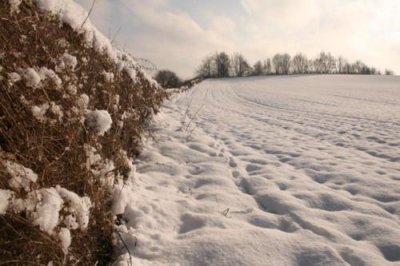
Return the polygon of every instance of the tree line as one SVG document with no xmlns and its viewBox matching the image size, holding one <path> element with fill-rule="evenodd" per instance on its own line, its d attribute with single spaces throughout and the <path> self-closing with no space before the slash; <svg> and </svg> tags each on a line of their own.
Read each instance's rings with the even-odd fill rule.
<svg viewBox="0 0 400 266">
<path fill-rule="evenodd" d="M 224 52 L 221 52 L 205 57 L 197 71 L 198 76 L 204 78 L 239 77 L 267 75 L 309 74 L 360 74 L 379 75 L 382 73 L 374 67 L 371 67 L 359 60 L 351 62 L 341 56 L 337 57 L 332 56 L 331 53 L 321 52 L 315 59 L 309 59 L 306 55 L 299 53 L 292 57 L 286 53 L 279 53 L 263 61 L 258 60 L 252 67 L 241 53 L 236 53 L 231 56 Z M 385 70 L 385 75 L 393 75 L 393 71 L 389 70 Z"/>
<path fill-rule="evenodd" d="M 245 77 L 250 76 L 275 75 L 302 74 L 354 74 L 381 75 L 382 73 L 374 67 L 369 66 L 359 60 L 351 62 L 341 56 L 337 57 L 332 56 L 331 53 L 322 52 L 316 57 L 310 60 L 305 54 L 299 53 L 292 57 L 286 53 L 282 53 L 275 54 L 272 58 L 268 58 L 264 60 L 258 60 L 254 65 L 250 65 L 247 59 L 241 53 L 236 53 L 230 56 L 224 52 L 215 53 L 215 54 L 205 57 L 202 62 L 196 73 L 196 77 L 190 80 L 182 81 L 174 72 L 167 70 L 160 70 L 155 77 L 159 84 L 165 88 L 176 88 L 182 86 L 189 86 L 199 78 Z M 393 71 L 386 69 L 384 72 L 385 75 L 394 75 Z"/>
</svg>

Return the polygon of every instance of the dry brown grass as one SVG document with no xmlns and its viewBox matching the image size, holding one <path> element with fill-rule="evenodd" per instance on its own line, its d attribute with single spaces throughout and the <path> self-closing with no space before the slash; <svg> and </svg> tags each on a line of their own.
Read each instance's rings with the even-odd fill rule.
<svg viewBox="0 0 400 266">
<path fill-rule="evenodd" d="M 40 177 L 32 189 L 60 185 L 82 196 L 87 195 L 95 203 L 91 210 L 90 223 L 87 231 L 72 231 L 73 240 L 68 255 L 64 256 L 58 241 L 31 224 L 24 213 L 17 214 L 9 212 L 0 217 L 0 265 L 46 265 L 50 260 L 56 265 L 64 264 L 95 265 L 104 265 L 112 260 L 112 250 L 111 237 L 113 229 L 113 219 L 110 208 L 110 195 L 101 183 L 99 177 L 93 174 L 86 166 L 87 159 L 83 145 L 88 144 L 97 148 L 101 156 L 114 161 L 116 168 L 113 175 L 127 175 L 123 165 L 118 165 L 120 151 L 124 150 L 132 157 L 138 155 L 141 147 L 141 139 L 148 129 L 146 125 L 151 114 L 156 111 L 166 95 L 163 91 L 157 89 L 138 72 L 138 79 L 134 83 L 125 71 L 119 72 L 111 60 L 94 49 L 85 46 L 83 36 L 78 35 L 67 25 L 63 25 L 54 17 L 40 10 L 29 0 L 24 0 L 20 7 L 20 12 L 11 16 L 8 1 L 0 3 L 0 65 L 4 68 L 0 73 L 0 153 L 0 189 L 10 189 L 7 182 L 9 177 L 2 163 L 6 160 L 12 160 L 33 170 Z M 66 51 L 78 59 L 77 70 L 58 73 L 63 82 L 62 88 L 56 91 L 54 82 L 46 81 L 42 88 L 34 90 L 21 81 L 10 85 L 7 74 L 31 67 L 46 67 L 54 70 L 58 60 Z M 85 129 L 80 120 L 82 116 L 71 111 L 81 93 L 86 93 L 90 97 L 89 109 L 107 109 L 113 120 L 113 127 L 103 136 L 98 136 Z M 64 114 L 62 121 L 40 122 L 32 115 L 31 106 L 43 104 L 47 102 L 54 102 L 63 108 Z M 134 115 L 124 119 L 124 126 L 121 128 L 116 125 L 125 111 L 132 111 Z M 115 75 L 113 82 L 107 82 L 100 73 L 104 71 L 111 72 Z M 78 91 L 76 95 L 65 92 L 68 85 L 75 85 Z M 115 94 L 120 96 L 119 110 L 112 109 Z M 24 198 L 24 191 L 16 191 L 17 196 Z M 83 58 L 87 58 L 87 63 L 83 63 Z M 50 119 L 53 114 L 46 114 Z"/>
</svg>

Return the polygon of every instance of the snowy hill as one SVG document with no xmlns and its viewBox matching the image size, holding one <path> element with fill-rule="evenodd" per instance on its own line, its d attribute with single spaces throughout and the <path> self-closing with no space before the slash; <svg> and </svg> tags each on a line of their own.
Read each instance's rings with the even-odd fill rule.
<svg viewBox="0 0 400 266">
<path fill-rule="evenodd" d="M 385 265 L 399 265 L 400 261 L 400 77 L 319 75 L 216 80 L 207 80 L 187 92 L 174 97 L 156 118 L 156 141 L 148 143 L 138 165 L 135 186 L 123 189 L 121 194 L 126 203 L 121 226 L 127 230 L 123 236 L 131 254 L 121 248 L 120 265 L 127 265 L 130 259 L 134 265 Z"/>
</svg>

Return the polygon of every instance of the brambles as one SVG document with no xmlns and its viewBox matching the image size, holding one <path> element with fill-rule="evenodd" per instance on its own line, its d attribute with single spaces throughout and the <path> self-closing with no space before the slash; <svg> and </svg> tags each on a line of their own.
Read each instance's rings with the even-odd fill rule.
<svg viewBox="0 0 400 266">
<path fill-rule="evenodd" d="M 118 52 L 118 64 L 104 52 L 97 49 L 95 43 L 88 43 L 83 32 L 79 34 L 68 25 L 59 21 L 58 17 L 41 10 L 31 0 L 26 0 L 19 5 L 18 12 L 10 12 L 11 6 L 7 3 L 0 5 L 0 130 L 0 189 L 12 193 L 4 215 L 0 215 L 0 256 L 3 262 L 13 264 L 46 264 L 51 261 L 56 265 L 62 264 L 105 265 L 112 259 L 112 237 L 114 218 L 111 208 L 112 201 L 111 192 L 115 181 L 129 176 L 125 161 L 140 152 L 142 136 L 148 132 L 148 121 L 166 96 L 165 92 L 134 65 L 134 61 L 122 52 Z M 14 163 L 30 170 L 37 176 L 37 180 L 32 180 L 21 188 L 11 185 L 10 180 L 16 179 L 6 166 Z M 59 201 L 52 223 L 48 233 L 40 229 L 44 222 L 39 206 L 47 210 L 45 202 L 46 193 L 52 193 Z M 88 198 L 88 225 L 76 227 L 73 222 L 79 223 L 79 216 L 84 214 L 77 203 Z M 98 114 L 94 123 L 84 123 L 86 115 Z M 27 178 L 23 171 L 18 182 Z"/>
</svg>

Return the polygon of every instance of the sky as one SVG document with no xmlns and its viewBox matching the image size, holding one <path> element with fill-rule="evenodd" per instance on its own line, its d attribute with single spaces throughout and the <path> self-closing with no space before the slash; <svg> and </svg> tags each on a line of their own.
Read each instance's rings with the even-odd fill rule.
<svg viewBox="0 0 400 266">
<path fill-rule="evenodd" d="M 243 54 L 252 65 L 258 60 L 263 60 L 277 53 L 287 52 L 292 55 L 301 52 L 314 59 L 321 51 L 331 52 L 335 56 L 342 56 L 351 61 L 359 59 L 367 64 L 382 70 L 389 68 L 400 74 L 400 0 L 394 0 L 97 0 L 90 18 L 95 25 L 118 46 L 129 51 L 136 57 L 149 59 L 160 69 L 167 69 L 175 72 L 182 78 L 190 78 L 194 75 L 203 58 L 216 52 L 226 51 L 229 55 L 238 52 Z M 88 10 L 93 0 L 75 0 Z"/>
</svg>

